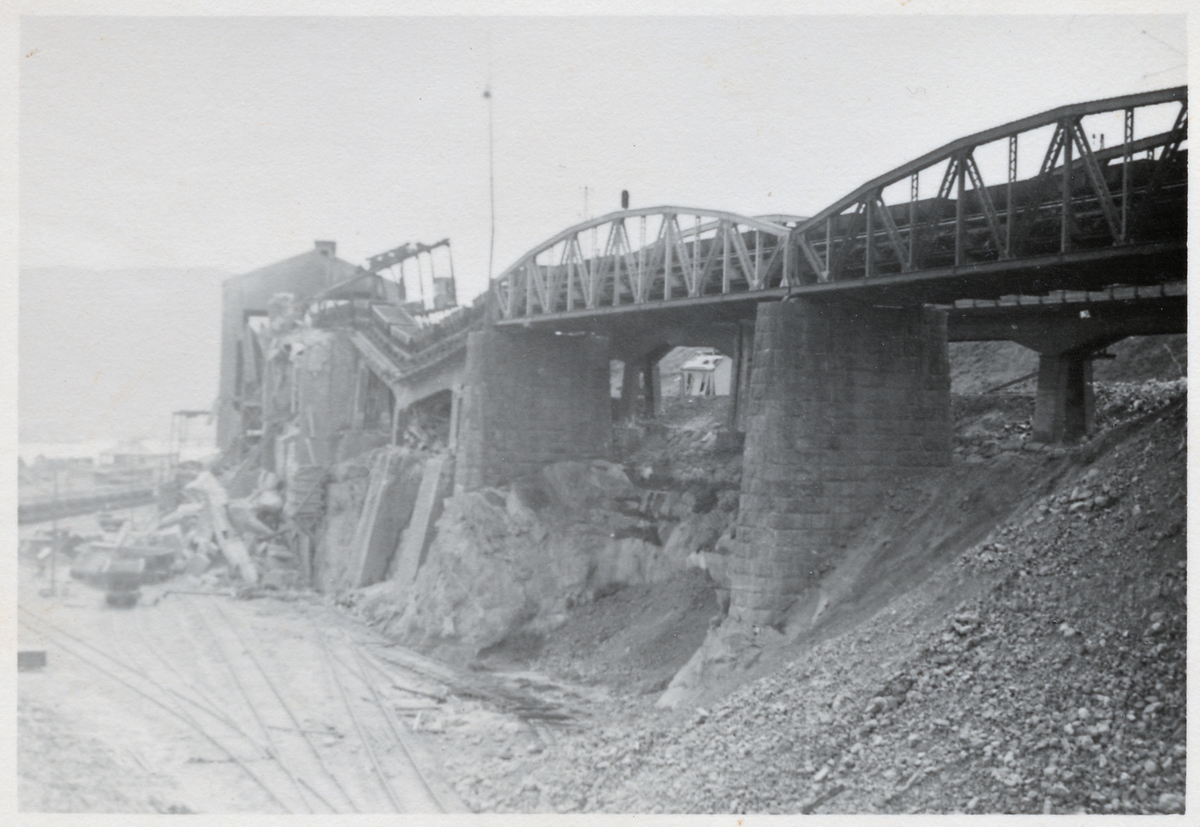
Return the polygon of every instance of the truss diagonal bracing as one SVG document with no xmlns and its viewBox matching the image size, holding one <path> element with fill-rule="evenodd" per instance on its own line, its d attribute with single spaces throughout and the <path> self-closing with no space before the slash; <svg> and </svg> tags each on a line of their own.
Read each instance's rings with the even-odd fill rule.
<svg viewBox="0 0 1200 827">
<path fill-rule="evenodd" d="M 790 228 L 782 223 L 724 212 L 676 207 L 658 207 L 612 213 L 571 227 L 531 250 L 493 281 L 494 303 L 502 320 L 651 302 L 758 291 L 788 285 Z"/>
</svg>

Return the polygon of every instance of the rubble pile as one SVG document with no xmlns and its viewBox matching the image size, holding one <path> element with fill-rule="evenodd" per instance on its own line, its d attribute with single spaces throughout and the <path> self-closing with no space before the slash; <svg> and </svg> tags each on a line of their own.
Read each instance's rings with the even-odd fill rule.
<svg viewBox="0 0 1200 827">
<path fill-rule="evenodd" d="M 1014 394 L 989 394 L 973 396 L 952 396 L 952 411 L 957 425 L 954 435 L 954 456 L 971 463 L 978 463 L 991 458 L 1004 451 L 1020 451 L 1028 445 L 1030 451 L 1043 448 L 1030 440 L 1035 400 L 1027 396 Z M 1060 456 L 1064 453 L 1061 449 L 1046 449 L 1058 450 Z"/>
<path fill-rule="evenodd" d="M 1067 454 L 1067 448 L 1035 442 L 1032 437 L 1033 397 L 1021 394 L 985 394 L 972 396 L 958 395 L 953 397 L 954 417 L 959 426 L 955 434 L 954 454 L 970 463 L 980 463 L 1003 452 L 1027 451 L 1061 457 Z M 1173 380 L 1095 383 L 1095 420 L 1097 429 L 1112 428 L 1182 398 L 1187 392 L 1187 381 L 1186 377 Z"/>
<path fill-rule="evenodd" d="M 692 491 L 702 497 L 725 491 L 737 493 L 741 481 L 741 443 L 727 428 L 729 397 L 676 397 L 663 400 L 664 411 L 660 419 L 633 423 L 626 428 L 620 457 L 640 486 Z"/>
<path fill-rule="evenodd" d="M 1125 382 L 1095 383 L 1097 421 L 1100 426 L 1112 426 L 1180 399 L 1187 392 L 1187 378 L 1183 377 L 1175 380 L 1151 380 L 1143 382 Z"/>
<path fill-rule="evenodd" d="M 60 547 L 72 555 L 71 577 L 108 591 L 110 604 L 130 606 L 136 604 L 140 586 L 180 576 L 208 587 L 233 585 L 279 589 L 297 588 L 304 585 L 299 562 L 285 536 L 295 530 L 284 518 L 284 499 L 278 477 L 264 471 L 249 495 L 231 499 L 225 486 L 210 471 L 203 471 L 181 489 L 186 501 L 145 525 L 126 519 L 100 519 L 100 526 L 112 530 L 90 537 L 72 537 Z"/>
<path fill-rule="evenodd" d="M 465 800 L 475 808 L 506 811 L 1182 813 L 1186 770 L 1186 678 L 1185 399 L 1177 399 L 1058 457 L 999 455 L 972 469 L 971 474 L 1011 474 L 1015 465 L 1046 468 L 1048 484 L 1036 495 L 912 590 L 901 588 L 864 620 L 830 624 L 781 647 L 792 660 L 768 664 L 737 690 L 670 712 L 628 695 L 613 699 L 621 714 L 534 754 L 513 754 L 484 761 L 459 788 Z"/>
</svg>

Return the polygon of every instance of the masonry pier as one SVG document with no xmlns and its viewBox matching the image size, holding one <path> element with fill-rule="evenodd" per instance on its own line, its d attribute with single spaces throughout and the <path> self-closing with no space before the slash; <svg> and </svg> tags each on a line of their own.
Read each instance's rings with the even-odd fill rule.
<svg viewBox="0 0 1200 827">
<path fill-rule="evenodd" d="M 472 331 L 468 337 L 464 387 L 457 431 L 456 490 L 470 490 L 529 475 L 548 463 L 608 457 L 612 437 L 608 338 L 594 335 L 557 335 L 553 332 L 492 330 Z"/>
<path fill-rule="evenodd" d="M 1033 439 L 1047 443 L 1073 443 L 1093 431 L 1094 425 L 1094 393 L 1092 379 L 1092 355 L 1062 354 L 1043 354 L 1039 354 L 1039 364 L 1035 410 L 1032 426 Z"/>
<path fill-rule="evenodd" d="M 813 585 L 832 561 L 838 539 L 865 519 L 880 492 L 897 473 L 951 462 L 950 384 L 945 312 L 923 307 L 889 309 L 802 300 L 759 304 L 756 318 L 736 552 L 731 563 L 731 617 L 763 626 L 779 622 L 795 598 Z"/>
</svg>

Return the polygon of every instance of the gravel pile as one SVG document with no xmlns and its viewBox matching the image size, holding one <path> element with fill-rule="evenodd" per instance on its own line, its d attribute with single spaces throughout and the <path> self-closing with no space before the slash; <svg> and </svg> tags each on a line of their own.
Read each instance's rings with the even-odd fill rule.
<svg viewBox="0 0 1200 827">
<path fill-rule="evenodd" d="M 486 761 L 460 791 L 469 805 L 483 810 L 542 811 L 761 812 L 1179 813 L 1183 811 L 1186 769 L 1186 567 L 1185 396 L 1071 455 L 1071 462 L 1049 494 L 1005 523 L 919 587 L 898 596 L 873 618 L 833 637 L 798 645 L 794 662 L 706 707 L 665 713 L 639 698 L 617 696 L 610 710 L 598 710 L 596 724 L 576 734 L 560 733 L 534 752 Z"/>
<path fill-rule="evenodd" d="M 1096 383 L 1094 387 L 1096 399 L 1097 419 L 1100 425 L 1112 425 L 1178 401 L 1187 393 L 1187 381 L 1185 377 L 1173 380 L 1152 380 L 1141 382 L 1124 382 Z"/>
</svg>

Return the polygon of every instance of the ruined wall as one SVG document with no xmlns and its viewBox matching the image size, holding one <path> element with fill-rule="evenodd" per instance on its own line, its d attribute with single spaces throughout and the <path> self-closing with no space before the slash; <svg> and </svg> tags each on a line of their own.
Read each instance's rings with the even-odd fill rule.
<svg viewBox="0 0 1200 827">
<path fill-rule="evenodd" d="M 311 448 L 311 464 L 329 465 L 334 462 L 340 432 L 351 429 L 354 423 L 357 358 L 356 352 L 345 331 L 307 329 L 297 335 L 303 351 L 297 353 L 294 344 L 293 356 L 298 422 L 306 449 Z"/>
<path fill-rule="evenodd" d="M 322 593 L 334 593 L 349 586 L 353 561 L 350 553 L 370 483 L 370 464 L 368 456 L 355 461 L 341 464 L 333 470 L 326 489 L 326 507 L 318 535 L 315 552 L 313 586 Z"/>
<path fill-rule="evenodd" d="M 463 398 L 460 406 L 455 485 L 459 490 L 472 490 L 535 472 L 542 466 L 556 461 L 601 458 L 608 454 L 611 438 L 608 340 L 593 336 L 557 336 L 552 333 L 486 330 L 472 332 L 468 339 Z"/>
<path fill-rule="evenodd" d="M 317 591 L 330 593 L 371 584 L 384 579 L 400 547 L 402 533 L 412 519 L 425 464 L 431 455 L 404 447 L 384 446 L 338 464 L 331 469 L 326 496 L 327 507 L 318 535 L 314 580 Z"/>
<path fill-rule="evenodd" d="M 875 504 L 878 493 L 896 474 L 927 466 L 948 464 L 952 453 L 946 313 L 925 308 L 887 309 L 802 301 L 760 304 L 756 322 L 736 551 L 729 565 L 732 583 L 731 618 L 764 625 L 777 622 L 795 598 L 836 562 L 838 538 L 861 523 Z"/>
<path fill-rule="evenodd" d="M 270 298 L 278 293 L 287 292 L 300 301 L 333 284 L 356 275 L 358 267 L 335 257 L 336 246 L 329 242 L 318 242 L 313 250 L 247 273 L 227 279 L 222 286 L 223 298 L 219 397 L 217 403 L 217 444 L 223 450 L 240 434 L 240 414 L 237 408 L 243 390 L 236 385 L 238 351 L 238 343 L 243 337 L 247 314 L 266 314 Z M 243 349 L 243 360 L 250 357 Z"/>
</svg>

